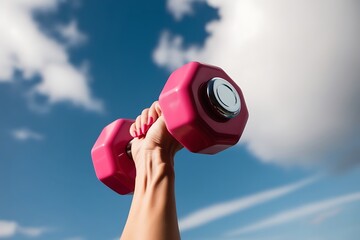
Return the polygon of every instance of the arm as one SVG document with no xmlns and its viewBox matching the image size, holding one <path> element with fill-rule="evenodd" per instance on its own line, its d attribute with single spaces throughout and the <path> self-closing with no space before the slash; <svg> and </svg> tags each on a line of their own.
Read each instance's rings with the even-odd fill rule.
<svg viewBox="0 0 360 240">
<path fill-rule="evenodd" d="M 128 218 L 122 235 L 121 240 L 143 239 L 156 240 L 169 239 L 173 240 L 180 239 L 176 209 L 174 182 L 175 178 L 174 169 L 174 157 L 176 152 L 182 148 L 180 144 L 168 133 L 163 119 L 161 116 L 161 111 L 156 101 L 149 109 L 145 109 L 130 129 L 131 135 L 140 137 L 134 139 L 132 145 L 132 153 L 137 171 L 134 194 Z"/>
</svg>

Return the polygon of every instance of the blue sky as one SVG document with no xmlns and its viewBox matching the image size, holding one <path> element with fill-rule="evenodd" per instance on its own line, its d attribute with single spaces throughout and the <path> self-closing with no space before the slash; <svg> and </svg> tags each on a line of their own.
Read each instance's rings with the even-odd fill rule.
<svg viewBox="0 0 360 240">
<path fill-rule="evenodd" d="M 157 98 L 171 71 L 189 61 L 195 60 L 220 66 L 236 81 L 243 90 L 250 114 L 249 122 L 239 144 L 216 155 L 208 156 L 181 151 L 176 158 L 176 198 L 182 239 L 218 240 L 224 239 L 262 240 L 305 239 L 313 240 L 358 239 L 360 235 L 360 216 L 359 119 L 360 49 L 357 42 L 360 35 L 359 5 L 351 0 L 317 0 L 313 1 L 259 0 L 222 1 L 218 0 L 114 1 L 1 0 L 0 5 L 0 176 L 0 239 L 51 239 L 66 240 L 117 239 L 121 234 L 131 202 L 131 196 L 119 196 L 96 179 L 90 156 L 90 150 L 102 128 L 117 118 L 134 118 Z"/>
</svg>

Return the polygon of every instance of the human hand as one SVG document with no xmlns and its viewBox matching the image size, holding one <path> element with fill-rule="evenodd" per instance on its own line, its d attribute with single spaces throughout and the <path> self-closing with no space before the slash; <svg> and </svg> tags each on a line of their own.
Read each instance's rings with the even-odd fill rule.
<svg viewBox="0 0 360 240">
<path fill-rule="evenodd" d="M 134 138 L 131 149 L 133 158 L 137 166 L 139 156 L 148 153 L 152 151 L 157 151 L 166 159 L 172 160 L 176 152 L 183 148 L 181 144 L 170 134 L 166 127 L 159 103 L 156 100 L 150 107 L 143 110 L 141 114 L 137 117 L 135 122 L 131 125 L 130 129 L 130 133 Z"/>
</svg>

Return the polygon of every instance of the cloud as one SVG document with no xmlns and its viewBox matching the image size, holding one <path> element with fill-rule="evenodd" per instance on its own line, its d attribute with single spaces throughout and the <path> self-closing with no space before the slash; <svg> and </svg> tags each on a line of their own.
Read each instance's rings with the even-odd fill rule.
<svg viewBox="0 0 360 240">
<path fill-rule="evenodd" d="M 40 227 L 26 227 L 20 226 L 17 222 L 13 221 L 4 220 L 0 220 L 0 238 L 7 238 L 12 237 L 18 233 L 22 234 L 29 237 L 38 237 L 48 231 L 48 228 Z"/>
<path fill-rule="evenodd" d="M 202 2 L 205 0 L 168 0 L 167 3 L 167 8 L 172 14 L 176 20 L 181 20 L 185 15 L 194 13 L 193 12 L 192 5 L 196 2 Z"/>
<path fill-rule="evenodd" d="M 18 226 L 18 230 L 17 231 L 22 234 L 31 237 L 37 237 L 48 231 L 48 229 L 47 228 L 37 227 L 24 227 Z"/>
<path fill-rule="evenodd" d="M 179 220 L 179 225 L 182 232 L 201 226 L 209 222 L 231 215 L 249 208 L 285 195 L 295 191 L 313 182 L 319 178 L 319 175 L 314 177 L 308 178 L 297 182 L 280 187 L 268 190 L 248 196 L 240 198 L 230 201 L 220 203 L 198 210 Z"/>
<path fill-rule="evenodd" d="M 161 35 L 158 45 L 153 53 L 153 58 L 156 63 L 160 66 L 166 68 L 170 71 L 175 69 L 180 66 L 184 63 L 189 59 L 196 58 L 200 50 L 197 46 L 193 46 L 189 47 L 186 51 L 183 51 L 183 38 L 180 36 L 172 36 L 168 31 L 164 31 Z"/>
<path fill-rule="evenodd" d="M 41 134 L 29 129 L 25 128 L 19 128 L 21 129 L 16 129 L 12 131 L 11 135 L 12 135 L 14 139 L 21 141 L 32 140 L 42 140 L 44 139 L 44 135 Z"/>
<path fill-rule="evenodd" d="M 333 209 L 330 209 L 326 211 L 320 213 L 314 217 L 311 221 L 312 224 L 320 224 L 327 220 L 328 219 L 333 217 L 339 214 L 342 210 L 341 208 L 337 208 Z"/>
<path fill-rule="evenodd" d="M 330 210 L 353 202 L 360 201 L 360 192 L 356 192 L 350 194 L 344 195 L 337 197 L 325 200 L 312 203 L 279 213 L 260 221 L 241 228 L 230 231 L 225 235 L 230 236 L 236 236 L 241 235 L 247 233 L 254 232 L 283 224 L 289 223 L 289 222 L 327 210 Z"/>
<path fill-rule="evenodd" d="M 70 46 L 75 46 L 80 44 L 86 41 L 86 35 L 79 31 L 76 20 L 72 20 L 68 25 L 60 25 L 58 26 L 58 30 L 61 35 L 67 42 Z"/>
<path fill-rule="evenodd" d="M 29 81 L 40 78 L 38 82 L 33 81 L 33 86 L 28 94 L 31 102 L 36 102 L 34 99 L 41 97 L 45 98 L 47 104 L 50 105 L 61 102 L 68 102 L 80 107 L 93 111 L 99 112 L 103 110 L 103 105 L 101 101 L 93 97 L 91 92 L 88 75 L 83 69 L 72 64 L 69 60 L 69 54 L 66 48 L 66 44 L 71 43 L 79 43 L 84 39 L 84 35 L 78 31 L 75 20 L 71 22 L 68 26 L 60 28 L 65 42 L 61 42 L 45 33 L 34 17 L 34 13 L 39 11 L 48 12 L 55 10 L 60 0 L 36 0 L 32 1 L 18 0 L 1 0 L 0 6 L 0 82 L 13 82 L 16 74 L 21 73 L 22 81 Z M 51 28 L 46 31 L 51 33 Z"/>
<path fill-rule="evenodd" d="M 3 238 L 11 237 L 11 236 L 15 235 L 17 226 L 16 222 L 10 221 L 0 220 L 0 237 Z"/>
<path fill-rule="evenodd" d="M 194 45 L 186 48 L 183 43 L 183 36 L 171 35 L 167 30 L 161 36 L 153 56 L 154 62 L 160 66 L 173 69 L 188 61 L 196 60 L 220 66 L 237 82 L 244 92 L 250 115 L 242 140 L 251 151 L 262 160 L 268 162 L 275 162 L 282 165 L 319 165 L 323 162 L 339 161 L 350 151 L 359 147 L 360 125 L 360 109 L 357 105 L 360 101 L 360 46 L 357 42 L 360 36 L 360 5 L 351 0 L 326 0 L 304 1 L 298 0 L 290 1 L 284 0 L 266 1 L 238 0 L 240 1 L 207 0 L 207 4 L 218 10 L 219 18 L 205 25 L 208 34 L 202 47 Z"/>
</svg>

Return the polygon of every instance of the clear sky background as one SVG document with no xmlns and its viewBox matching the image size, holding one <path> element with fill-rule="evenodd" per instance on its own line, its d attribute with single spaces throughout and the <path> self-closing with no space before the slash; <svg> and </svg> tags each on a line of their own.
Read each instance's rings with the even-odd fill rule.
<svg viewBox="0 0 360 240">
<path fill-rule="evenodd" d="M 194 60 L 220 66 L 237 82 L 244 92 L 250 115 L 247 127 L 239 144 L 221 153 L 211 156 L 190 153 L 184 149 L 176 156 L 176 198 L 182 239 L 219 240 L 223 239 L 266 240 L 304 239 L 313 240 L 357 240 L 360 235 L 360 47 L 360 3 L 355 0 L 317 0 L 311 1 L 289 0 L 170 0 L 164 1 L 0 0 L 0 239 L 113 240 L 120 236 L 130 207 L 131 196 L 119 196 L 97 180 L 90 155 L 91 148 L 103 127 L 117 118 L 134 118 L 157 98 L 171 71 L 185 63 Z"/>
</svg>

